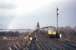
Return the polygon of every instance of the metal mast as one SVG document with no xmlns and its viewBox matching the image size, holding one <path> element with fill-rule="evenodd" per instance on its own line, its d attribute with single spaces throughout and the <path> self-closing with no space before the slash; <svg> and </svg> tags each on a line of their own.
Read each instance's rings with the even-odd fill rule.
<svg viewBox="0 0 76 50">
<path fill-rule="evenodd" d="M 59 12 L 58 14 L 59 9 L 57 7 L 56 11 L 57 21 L 57 34 L 58 32 L 58 18 Z"/>
</svg>

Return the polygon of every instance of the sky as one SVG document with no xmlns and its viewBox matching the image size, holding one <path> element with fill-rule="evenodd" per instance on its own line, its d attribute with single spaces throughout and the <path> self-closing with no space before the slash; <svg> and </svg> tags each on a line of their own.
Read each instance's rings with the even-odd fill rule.
<svg viewBox="0 0 76 50">
<path fill-rule="evenodd" d="M 36 23 L 39 21 L 41 27 L 50 26 L 56 26 L 56 10 L 57 6 L 59 9 L 58 14 L 59 12 L 59 26 L 72 26 L 72 27 L 76 26 L 76 21 L 75 23 L 76 16 L 75 12 L 76 14 L 76 5 L 75 7 L 76 1 L 74 0 L 0 0 L 0 29 L 24 29 L 31 28 L 32 29 L 36 27 Z"/>
</svg>

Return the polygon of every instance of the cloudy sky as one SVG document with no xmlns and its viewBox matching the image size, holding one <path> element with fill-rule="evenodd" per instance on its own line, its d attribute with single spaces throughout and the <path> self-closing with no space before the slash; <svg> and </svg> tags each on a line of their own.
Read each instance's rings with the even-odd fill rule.
<svg viewBox="0 0 76 50">
<path fill-rule="evenodd" d="M 58 7 L 60 9 L 59 12 L 60 16 L 59 14 L 59 26 L 75 26 L 76 24 L 75 22 L 76 16 L 75 12 L 76 14 L 76 5 L 75 7 L 76 1 L 74 0 L 0 0 L 0 29 L 9 29 L 18 28 L 16 29 L 20 28 L 18 29 L 23 28 L 27 28 L 25 29 L 30 28 L 35 28 L 37 21 L 39 21 L 41 26 L 41 27 L 48 26 L 56 26 L 56 8 Z"/>
</svg>

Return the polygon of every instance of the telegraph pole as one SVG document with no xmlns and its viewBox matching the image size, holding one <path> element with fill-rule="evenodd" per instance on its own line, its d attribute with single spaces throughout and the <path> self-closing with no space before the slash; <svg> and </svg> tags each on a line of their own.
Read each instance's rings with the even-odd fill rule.
<svg viewBox="0 0 76 50">
<path fill-rule="evenodd" d="M 59 12 L 58 14 L 59 9 L 57 7 L 56 11 L 57 21 L 57 34 L 58 32 L 58 20 Z"/>
</svg>

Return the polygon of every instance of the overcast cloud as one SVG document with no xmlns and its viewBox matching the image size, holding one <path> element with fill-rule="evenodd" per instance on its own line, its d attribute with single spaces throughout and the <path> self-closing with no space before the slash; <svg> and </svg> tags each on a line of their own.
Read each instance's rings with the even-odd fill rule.
<svg viewBox="0 0 76 50">
<path fill-rule="evenodd" d="M 15 16 L 16 14 L 16 4 L 15 0 L 0 0 L 0 29 L 6 29 L 8 25 Z"/>
<path fill-rule="evenodd" d="M 17 28 L 35 28 L 37 21 L 39 21 L 41 26 L 41 27 L 48 26 L 56 26 L 56 8 L 57 6 L 60 10 L 59 11 L 60 16 L 59 14 L 59 26 L 76 26 L 76 21 L 75 23 L 76 16 L 75 12 L 76 14 L 76 8 L 75 3 L 76 5 L 76 0 L 0 0 L 0 25 L 1 27 L 0 28 L 6 28 L 10 29 Z"/>
</svg>

